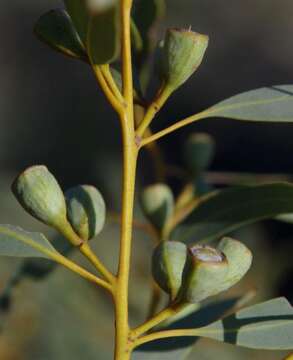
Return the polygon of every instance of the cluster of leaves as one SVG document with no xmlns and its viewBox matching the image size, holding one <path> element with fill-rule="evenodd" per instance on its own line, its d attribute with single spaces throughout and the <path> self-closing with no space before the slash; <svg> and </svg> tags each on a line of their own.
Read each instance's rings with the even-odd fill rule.
<svg viewBox="0 0 293 360">
<path fill-rule="evenodd" d="M 266 219 L 276 219 L 282 221 L 291 221 L 293 193 L 293 185 L 285 182 L 279 182 L 259 184 L 253 176 L 241 178 L 241 182 L 223 189 L 215 189 L 207 180 L 206 171 L 211 163 L 215 152 L 215 142 L 208 134 L 200 133 L 195 133 L 186 141 L 183 152 L 184 156 L 186 183 L 181 193 L 174 199 L 171 189 L 165 184 L 157 184 L 146 188 L 145 192 L 159 191 L 161 198 L 155 193 L 157 207 L 146 213 L 149 220 L 155 228 L 159 239 L 166 237 L 172 241 L 180 241 L 189 246 L 195 244 L 214 244 L 218 239 L 235 231 L 247 225 Z M 142 346 L 134 354 L 135 359 L 155 358 L 159 356 L 163 359 L 187 358 L 191 350 L 199 337 L 205 337 L 240 346 L 257 349 L 279 350 L 292 348 L 292 307 L 285 298 L 278 298 L 239 310 L 245 303 L 239 298 L 232 298 L 229 300 L 212 302 L 202 308 L 197 305 L 192 305 L 188 311 L 165 323 L 159 330 L 164 331 L 182 329 L 187 329 L 188 337 L 174 333 L 175 339 L 161 339 Z M 225 317 L 226 313 L 233 314 Z M 147 201 L 142 197 L 142 202 Z"/>
</svg>

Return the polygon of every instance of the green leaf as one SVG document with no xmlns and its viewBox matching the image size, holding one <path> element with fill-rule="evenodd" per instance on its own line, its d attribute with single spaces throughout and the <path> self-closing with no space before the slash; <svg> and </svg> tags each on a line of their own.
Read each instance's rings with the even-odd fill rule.
<svg viewBox="0 0 293 360">
<path fill-rule="evenodd" d="M 288 350 L 293 348 L 293 308 L 285 298 L 278 298 L 252 306 L 239 311 L 234 314 L 200 328 L 185 328 L 185 335 L 181 337 L 181 341 L 186 341 L 190 338 L 207 337 L 219 341 L 235 345 L 254 349 L 273 350 Z M 145 345 L 137 350 L 138 355 L 145 353 L 143 357 L 137 357 L 136 360 L 147 359 L 167 359 L 168 354 L 172 355 L 172 350 L 177 356 L 186 354 L 186 348 L 180 352 L 175 345 L 179 338 L 174 335 L 176 337 L 170 338 L 173 341 L 169 343 L 170 351 L 164 351 L 164 347 L 168 349 L 166 340 L 161 340 L 149 343 Z M 153 351 L 157 345 L 157 352 Z M 166 358 L 160 356 L 165 353 Z"/>
<path fill-rule="evenodd" d="M 140 347 L 134 352 L 133 359 L 138 360 L 150 360 L 155 359 L 178 360 L 184 359 L 189 353 L 197 340 L 193 337 L 175 337 L 177 338 L 164 339 L 151 342 Z M 218 301 L 204 307 L 200 310 L 196 309 L 192 313 L 180 318 L 167 326 L 157 328 L 157 330 L 168 330 L 184 328 L 202 327 L 218 319 L 233 308 L 238 302 L 240 298 L 232 298 L 230 299 Z"/>
<path fill-rule="evenodd" d="M 134 359 L 147 359 L 151 360 L 156 358 L 161 359 L 168 359 L 168 353 L 171 359 L 177 355 L 177 359 L 183 359 L 191 350 L 197 340 L 193 337 L 177 337 L 175 338 L 157 340 L 146 344 L 139 347 L 134 353 L 137 357 Z M 189 314 L 166 326 L 157 328 L 156 330 L 168 330 L 202 327 L 218 319 L 233 308 L 238 302 L 240 298 L 232 298 L 225 300 L 221 300 L 206 306 L 199 310 L 198 309 Z"/>
<path fill-rule="evenodd" d="M 82 44 L 78 34 L 75 29 L 71 19 L 66 11 L 57 9 L 56 10 L 52 10 L 45 14 L 41 16 L 36 24 L 34 29 L 35 33 L 40 40 L 44 42 L 50 46 L 54 49 L 68 56 L 75 58 L 81 59 L 85 59 L 86 55 Z"/>
<path fill-rule="evenodd" d="M 236 345 L 255 349 L 278 350 L 282 350 L 293 349 L 293 308 L 285 298 L 277 298 L 272 300 L 246 308 L 234 314 L 207 326 L 203 328 L 196 330 L 197 334 L 201 336 Z"/>
<path fill-rule="evenodd" d="M 119 4 L 115 1 L 113 5 L 104 8 L 100 8 L 93 13 L 90 20 L 89 25 L 87 41 L 87 46 L 89 55 L 93 64 L 100 65 L 110 63 L 118 58 L 120 51 L 120 32 L 119 9 Z"/>
<path fill-rule="evenodd" d="M 10 310 L 10 306 L 13 300 L 13 296 L 15 287 L 20 283 L 27 278 L 29 278 L 36 281 L 40 281 L 47 278 L 59 265 L 58 263 L 53 261 L 42 258 L 37 258 L 24 258 L 17 269 L 11 274 L 6 283 L 2 288 L 0 294 L 0 310 L 6 312 Z M 73 250 L 73 246 L 68 242 L 68 240 L 59 235 L 55 237 L 54 236 L 53 240 L 55 247 L 60 253 L 64 255 L 68 255 Z"/>
<path fill-rule="evenodd" d="M 285 183 L 276 183 L 252 186 L 241 186 L 213 192 L 206 196 L 187 218 L 172 231 L 172 239 L 185 242 L 192 243 L 199 241 L 202 242 L 209 242 L 227 234 L 245 225 L 282 214 L 293 213 L 293 184 Z"/>
<path fill-rule="evenodd" d="M 56 255 L 58 255 L 58 253 L 51 244 L 45 237 L 45 236 L 39 233 L 35 233 L 27 232 L 22 229 L 21 228 L 9 225 L 0 225 L 0 256 L 28 257 L 40 257 L 50 259 Z"/>
<path fill-rule="evenodd" d="M 79 35 L 81 40 L 84 45 L 86 44 L 87 34 L 88 30 L 89 16 L 88 10 L 86 6 L 86 1 L 84 0 L 64 0 L 65 5 L 68 12 L 71 18 L 76 30 Z"/>
<path fill-rule="evenodd" d="M 276 86 L 266 87 L 236 95 L 228 99 L 223 101 L 208 109 L 206 117 L 213 117 L 217 116 L 226 118 L 230 118 L 240 120 L 272 122 L 293 122 L 293 85 L 280 85 Z"/>
<path fill-rule="evenodd" d="M 197 303 L 193 304 L 189 304 L 182 310 L 178 313 L 172 316 L 155 327 L 153 330 L 160 330 L 168 328 L 171 326 L 175 326 L 182 320 L 186 321 L 185 320 L 196 315 L 196 316 L 201 312 L 201 308 L 202 304 L 200 303 Z"/>
</svg>

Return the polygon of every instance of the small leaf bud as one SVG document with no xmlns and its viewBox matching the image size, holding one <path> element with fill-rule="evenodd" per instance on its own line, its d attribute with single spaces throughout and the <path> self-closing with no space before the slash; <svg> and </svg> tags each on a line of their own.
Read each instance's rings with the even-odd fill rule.
<svg viewBox="0 0 293 360">
<path fill-rule="evenodd" d="M 173 91 L 179 87 L 195 72 L 202 62 L 209 40 L 208 36 L 197 33 L 190 30 L 180 29 L 168 29 L 165 37 L 164 44 L 162 64 L 162 69 L 166 87 L 168 87 Z"/>
<path fill-rule="evenodd" d="M 170 295 L 172 300 L 175 299 L 181 286 L 182 280 L 182 275 L 186 260 L 187 254 L 187 249 L 186 245 L 180 242 L 170 241 L 162 241 L 157 247 L 154 251 L 152 259 L 152 269 L 153 277 L 160 287 Z"/>
<path fill-rule="evenodd" d="M 174 197 L 172 192 L 170 188 L 164 184 L 158 183 L 153 185 L 146 187 L 143 191 L 141 198 L 141 203 L 143 211 L 145 215 L 154 227 L 159 230 L 163 229 L 165 225 L 172 215 L 174 210 Z"/>
<path fill-rule="evenodd" d="M 90 240 L 101 232 L 105 224 L 106 208 L 104 200 L 101 194 L 94 186 L 86 185 L 81 185 L 70 189 L 65 193 L 67 208 L 67 214 L 69 221 L 76 232 L 83 240 Z"/>
</svg>

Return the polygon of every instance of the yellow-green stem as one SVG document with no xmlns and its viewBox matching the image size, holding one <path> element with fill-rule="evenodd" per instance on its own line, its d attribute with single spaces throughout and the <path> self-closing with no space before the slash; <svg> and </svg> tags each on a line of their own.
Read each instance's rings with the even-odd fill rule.
<svg viewBox="0 0 293 360">
<path fill-rule="evenodd" d="M 136 132 L 137 136 L 142 137 L 146 130 L 149 126 L 157 113 L 163 106 L 169 97 L 171 95 L 172 91 L 169 87 L 165 87 L 159 94 L 155 100 L 152 103 L 147 110 L 143 120 L 139 125 Z"/>
<path fill-rule="evenodd" d="M 115 298 L 116 331 L 115 338 L 115 360 L 126 360 L 130 359 L 131 353 L 129 341 L 128 297 L 128 290 L 131 256 L 133 211 L 135 187 L 136 167 L 138 152 L 138 148 L 135 142 L 134 113 L 133 102 L 133 87 L 132 70 L 131 47 L 130 21 L 132 0 L 120 0 L 121 10 L 121 35 L 122 47 L 121 51 L 122 63 L 122 75 L 124 104 L 122 113 L 120 113 L 120 119 L 122 130 L 123 152 L 122 209 L 119 264 L 114 298 Z"/>
<path fill-rule="evenodd" d="M 213 112 L 208 110 L 196 114 L 177 122 L 174 124 L 142 140 L 140 146 L 142 147 L 165 136 L 181 128 L 194 122 L 198 121 L 207 117 Z"/>
<path fill-rule="evenodd" d="M 193 337 L 200 336 L 201 334 L 201 329 L 179 329 L 177 330 L 169 330 L 161 331 L 146 335 L 139 338 L 134 341 L 132 345 L 132 349 L 133 349 L 141 345 L 155 340 L 168 338 L 177 337 Z"/>
<path fill-rule="evenodd" d="M 122 114 L 123 109 L 123 105 L 115 96 L 109 86 L 106 80 L 102 71 L 101 66 L 96 65 L 92 63 L 92 67 L 97 80 L 101 87 L 105 95 L 112 107 L 118 114 Z"/>
<path fill-rule="evenodd" d="M 115 276 L 111 273 L 99 259 L 92 250 L 89 245 L 87 241 L 80 246 L 80 251 L 93 265 L 101 274 L 110 284 L 115 284 L 116 280 Z"/>
<path fill-rule="evenodd" d="M 106 79 L 107 83 L 113 94 L 119 101 L 119 102 L 124 103 L 124 100 L 122 95 L 112 75 L 110 67 L 108 64 L 101 66 L 104 77 Z"/>
<path fill-rule="evenodd" d="M 84 242 L 74 231 L 69 223 L 66 223 L 68 224 L 59 227 L 58 231 L 70 242 L 76 247 L 78 247 L 80 251 L 93 265 L 103 276 L 110 284 L 114 284 L 116 280 L 114 276 L 103 264 L 94 253 L 87 242 Z"/>
<path fill-rule="evenodd" d="M 157 236 L 158 236 L 156 231 L 149 223 L 141 221 L 137 219 L 133 219 L 133 229 L 135 229 L 139 231 L 141 231 L 148 235 L 153 239 L 155 244 L 157 244 Z M 109 221 L 113 221 L 112 222 L 121 224 L 121 214 L 112 212 L 113 213 L 109 212 L 108 215 L 108 216 Z"/>
<path fill-rule="evenodd" d="M 80 246 L 83 244 L 83 240 L 76 234 L 69 222 L 65 223 L 63 223 L 58 227 L 56 227 L 56 231 L 57 230 L 74 246 Z"/>
<path fill-rule="evenodd" d="M 135 339 L 139 337 L 143 334 L 147 332 L 167 319 L 176 314 L 182 310 L 188 305 L 186 304 L 173 304 L 168 307 L 140 326 L 131 331 L 131 336 L 134 340 Z"/>
<path fill-rule="evenodd" d="M 146 148 L 153 162 L 154 170 L 155 174 L 155 178 L 157 182 L 164 182 L 166 178 L 166 167 L 164 162 L 163 155 L 158 146 L 156 142 L 152 142 L 147 145 Z M 141 122 L 143 121 L 145 114 L 145 110 L 142 106 L 138 105 L 134 106 L 135 121 L 135 125 L 138 127 Z M 147 137 L 152 135 L 150 128 L 148 128 L 145 133 L 146 138 Z"/>
<path fill-rule="evenodd" d="M 115 296 L 116 328 L 115 360 L 125 360 L 130 357 L 129 342 L 128 304 L 128 290 L 131 255 L 132 231 L 134 194 L 135 189 L 136 166 L 138 151 L 135 141 L 133 121 L 131 125 L 127 117 L 123 119 L 123 180 L 122 203 L 121 233 L 120 250 L 120 255 Z"/>
<path fill-rule="evenodd" d="M 128 107 L 128 111 L 127 112 L 133 116 L 133 81 L 132 68 L 131 45 L 131 17 L 130 17 L 132 1 L 130 0 L 121 0 L 121 14 L 122 36 L 122 71 L 123 93 L 124 99 Z"/>
<path fill-rule="evenodd" d="M 60 254 L 52 252 L 50 252 L 50 258 L 54 260 L 65 267 L 78 274 L 82 277 L 90 281 L 107 290 L 113 294 L 113 288 L 110 284 L 94 275 L 72 261 L 68 259 Z"/>
</svg>

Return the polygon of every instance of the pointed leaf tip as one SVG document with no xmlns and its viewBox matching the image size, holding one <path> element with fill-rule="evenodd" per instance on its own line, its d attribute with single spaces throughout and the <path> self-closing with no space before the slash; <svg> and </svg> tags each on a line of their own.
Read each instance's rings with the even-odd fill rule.
<svg viewBox="0 0 293 360">
<path fill-rule="evenodd" d="M 39 233 L 32 232 L 28 232 L 24 230 L 19 227 L 10 225 L 0 225 L 0 256 L 28 257 L 41 257 L 51 259 L 51 254 L 59 254 L 43 234 Z"/>
<path fill-rule="evenodd" d="M 221 117 L 239 120 L 269 122 L 293 122 L 293 85 L 275 85 L 277 86 L 265 87 L 253 90 L 236 95 L 217 104 L 207 110 L 207 117 Z"/>
</svg>

